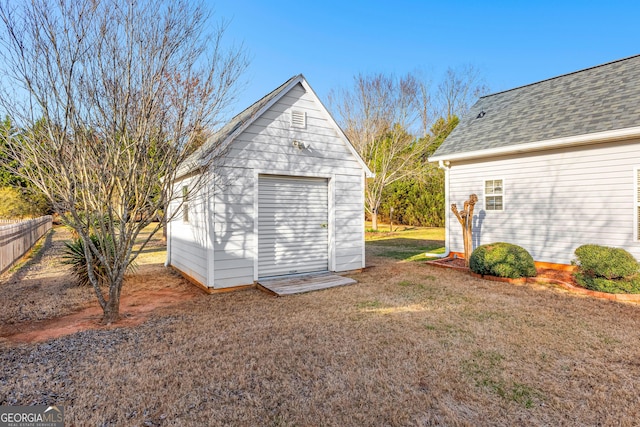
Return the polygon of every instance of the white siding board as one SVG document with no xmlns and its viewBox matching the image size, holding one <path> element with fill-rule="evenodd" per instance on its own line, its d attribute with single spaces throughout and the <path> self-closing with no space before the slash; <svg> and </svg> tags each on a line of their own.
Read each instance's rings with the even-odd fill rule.
<svg viewBox="0 0 640 427">
<path fill-rule="evenodd" d="M 235 160 L 259 161 L 255 158 L 259 156 L 263 159 L 266 159 L 274 163 L 284 163 L 289 165 L 293 157 L 299 160 L 298 164 L 307 164 L 316 165 L 320 162 L 326 162 L 329 166 L 337 161 L 341 162 L 341 167 L 336 170 L 337 174 L 342 170 L 346 172 L 350 171 L 344 167 L 358 167 L 358 163 L 355 159 L 350 163 L 346 161 L 340 161 L 344 153 L 319 151 L 315 149 L 313 144 L 311 144 L 311 149 L 300 150 L 293 147 L 290 142 L 289 147 L 280 147 L 279 151 L 273 150 L 254 151 L 249 149 L 243 150 L 231 150 Z M 253 167 L 245 163 L 244 167 Z M 306 145 L 309 141 L 303 141 Z"/>
<path fill-rule="evenodd" d="M 640 141 L 598 144 L 584 147 L 502 157 L 484 161 L 453 163 L 450 173 L 450 203 L 457 203 L 460 207 L 473 191 L 480 197 L 475 212 L 476 226 L 481 212 L 484 216 L 474 246 L 497 241 L 507 241 L 525 247 L 536 260 L 569 264 L 574 257 L 573 252 L 581 244 L 592 243 L 621 247 L 630 251 L 636 258 L 640 258 L 640 245 L 633 241 L 634 191 L 634 168 L 640 164 Z M 484 211 L 483 201 L 484 179 L 504 179 L 504 211 Z M 462 252 L 461 226 L 449 210 L 451 251 Z"/>
<path fill-rule="evenodd" d="M 253 278 L 250 276 L 235 276 L 230 278 L 215 278 L 214 287 L 215 289 L 219 289 L 230 288 L 239 286 L 252 285 L 253 283 Z"/>
</svg>

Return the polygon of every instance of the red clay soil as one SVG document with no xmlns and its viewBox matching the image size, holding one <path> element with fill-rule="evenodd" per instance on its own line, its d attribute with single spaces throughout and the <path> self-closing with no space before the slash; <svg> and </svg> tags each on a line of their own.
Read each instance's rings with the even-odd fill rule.
<svg viewBox="0 0 640 427">
<path fill-rule="evenodd" d="M 144 322 L 155 309 L 174 306 L 181 302 L 190 300 L 202 293 L 193 287 L 185 290 L 172 288 L 157 290 L 143 290 L 121 297 L 121 318 L 118 322 L 107 324 L 102 324 L 102 309 L 97 303 L 73 314 L 39 322 L 30 322 L 12 325 L 7 325 L 0 330 L 0 337 L 12 342 L 28 343 L 41 342 L 86 330 L 107 329 L 136 326 Z"/>
<path fill-rule="evenodd" d="M 159 264 L 142 266 L 136 274 L 126 279 L 121 298 L 120 307 L 121 319 L 117 322 L 110 324 L 102 324 L 102 310 L 97 301 L 93 301 L 79 311 L 46 320 L 36 321 L 26 321 L 13 324 L 0 324 L 0 340 L 25 343 L 40 342 L 86 330 L 101 329 L 111 329 L 120 327 L 135 326 L 142 323 L 149 318 L 153 311 L 163 308 L 168 308 L 204 295 L 202 291 L 187 282 L 175 273 Z"/>
</svg>

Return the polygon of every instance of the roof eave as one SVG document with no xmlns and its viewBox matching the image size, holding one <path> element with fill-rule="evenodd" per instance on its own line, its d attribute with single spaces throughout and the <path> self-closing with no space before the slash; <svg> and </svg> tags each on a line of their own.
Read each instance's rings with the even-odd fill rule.
<svg viewBox="0 0 640 427">
<path fill-rule="evenodd" d="M 310 93 L 320 105 L 327 116 L 326 118 L 337 134 L 345 143 L 348 149 L 360 165 L 364 171 L 366 178 L 374 178 L 376 173 L 373 173 L 352 144 L 342 129 L 322 102 L 310 85 L 304 79 L 301 83 L 306 90 Z"/>
<path fill-rule="evenodd" d="M 563 148 L 604 142 L 608 142 L 640 138 L 640 126 L 572 136 L 552 139 L 508 146 L 479 150 L 431 156 L 428 162 L 473 160 L 483 158 L 514 154 L 518 154 L 558 148 Z"/>
</svg>

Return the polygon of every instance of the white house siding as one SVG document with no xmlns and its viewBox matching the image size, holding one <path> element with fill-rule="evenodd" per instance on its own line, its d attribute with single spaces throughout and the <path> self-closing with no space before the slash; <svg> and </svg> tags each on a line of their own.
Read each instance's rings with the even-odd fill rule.
<svg viewBox="0 0 640 427">
<path fill-rule="evenodd" d="M 574 251 L 579 245 L 591 243 L 625 248 L 640 260 L 640 244 L 634 241 L 634 199 L 635 181 L 634 168 L 640 165 L 640 140 L 626 142 L 599 144 L 463 162 L 452 162 L 449 177 L 450 189 L 449 204 L 456 203 L 460 210 L 470 194 L 475 193 L 479 196 L 474 215 L 474 246 L 500 241 L 517 244 L 528 250 L 536 261 L 569 264 L 574 257 Z M 504 193 L 504 211 L 484 211 L 484 180 L 503 179 Z M 448 207 L 450 242 L 451 251 L 463 252 L 461 226 Z"/>
<path fill-rule="evenodd" d="M 189 221 L 185 223 L 179 199 L 174 201 L 169 206 L 170 214 L 177 212 L 173 219 L 169 224 L 170 230 L 168 234 L 170 250 L 170 264 L 202 284 L 207 282 L 207 227 L 205 219 L 206 188 L 201 188 L 197 193 L 189 195 Z M 181 195 L 183 186 L 188 185 L 191 189 L 195 184 L 193 179 L 186 179 L 175 183 L 175 194 Z"/>
<path fill-rule="evenodd" d="M 334 245 L 333 259 L 328 260 L 332 271 L 346 271 L 364 267 L 363 240 L 364 227 L 363 206 L 363 169 L 331 125 L 321 107 L 301 85 L 297 85 L 250 125 L 243 133 L 236 137 L 216 171 L 215 197 L 214 256 L 214 280 L 213 287 L 222 288 L 250 284 L 257 278 L 254 261 L 256 256 L 255 223 L 255 191 L 259 174 L 318 177 L 329 179 L 329 188 L 334 194 L 330 197 L 329 216 L 330 238 Z M 290 128 L 290 113 L 292 109 L 306 112 L 306 128 Z M 293 140 L 301 141 L 307 148 L 300 150 L 292 145 Z"/>
</svg>

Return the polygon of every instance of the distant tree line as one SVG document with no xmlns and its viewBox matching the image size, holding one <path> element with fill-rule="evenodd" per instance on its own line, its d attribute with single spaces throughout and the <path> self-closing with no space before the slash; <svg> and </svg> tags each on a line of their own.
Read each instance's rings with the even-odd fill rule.
<svg viewBox="0 0 640 427">
<path fill-rule="evenodd" d="M 400 77 L 384 74 L 356 75 L 350 88 L 334 89 L 329 96 L 329 103 L 345 133 L 375 175 L 366 181 L 365 202 L 365 213 L 372 222 L 372 229 L 377 230 L 379 221 L 388 222 L 393 208 L 393 222 L 410 225 L 431 226 L 443 226 L 446 209 L 444 205 L 444 172 L 436 165 L 429 163 L 428 159 L 457 125 L 461 115 L 465 113 L 477 97 L 487 93 L 488 89 L 477 68 L 469 65 L 455 69 L 449 68 L 440 82 L 436 85 L 419 73 L 409 73 Z"/>
<path fill-rule="evenodd" d="M 0 219 L 19 219 L 36 217 L 52 213 L 51 205 L 44 194 L 34 186 L 31 182 L 15 172 L 26 167 L 9 155 L 9 138 L 20 138 L 20 132 L 12 123 L 8 116 L 0 124 Z"/>
</svg>

